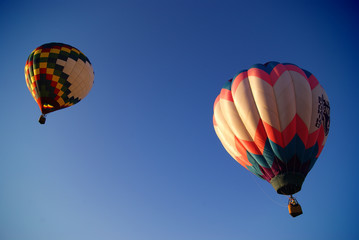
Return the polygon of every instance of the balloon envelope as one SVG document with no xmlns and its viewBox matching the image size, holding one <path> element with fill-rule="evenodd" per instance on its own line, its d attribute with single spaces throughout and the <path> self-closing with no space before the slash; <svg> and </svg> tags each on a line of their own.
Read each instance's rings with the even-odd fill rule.
<svg viewBox="0 0 359 240">
<path fill-rule="evenodd" d="M 36 48 L 29 56 L 26 62 L 25 69 L 25 78 L 28 89 L 39 106 L 42 113 L 45 114 L 74 105 L 80 101 L 88 94 L 92 87 L 94 80 L 94 72 L 91 64 L 88 58 L 79 50 L 69 45 L 61 43 L 48 43 Z"/>
<path fill-rule="evenodd" d="M 215 101 L 214 108 L 213 122 L 216 133 L 224 147 L 233 158 L 244 167 L 261 178 L 271 183 L 275 190 L 280 194 L 290 195 L 299 191 L 306 176 L 317 160 L 324 146 L 328 135 L 330 123 L 330 108 L 327 95 L 317 79 L 309 72 L 293 64 L 273 62 L 269 62 L 263 65 L 259 64 L 254 65 L 249 69 L 241 72 L 225 84 Z"/>
</svg>

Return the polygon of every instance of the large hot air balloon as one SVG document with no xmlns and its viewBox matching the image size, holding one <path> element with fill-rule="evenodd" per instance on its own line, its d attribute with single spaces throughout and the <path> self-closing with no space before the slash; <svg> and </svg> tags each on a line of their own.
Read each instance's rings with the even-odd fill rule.
<svg viewBox="0 0 359 240">
<path fill-rule="evenodd" d="M 28 89 L 39 106 L 42 113 L 39 122 L 44 125 L 46 114 L 51 112 L 71 106 L 79 102 L 88 94 L 92 87 L 94 80 L 94 72 L 91 64 L 88 58 L 79 50 L 69 45 L 61 43 L 48 43 L 36 48 L 29 56 L 26 62 L 25 69 L 25 78 Z"/>
<path fill-rule="evenodd" d="M 318 158 L 324 146 L 328 135 L 330 123 L 330 107 L 327 94 L 314 76 L 309 72 L 300 68 L 294 64 L 273 62 L 269 62 L 263 65 L 259 64 L 253 65 L 250 69 L 242 71 L 226 83 L 215 100 L 213 121 L 215 131 L 224 147 L 233 158 L 244 167 L 259 177 L 269 182 L 279 194 L 290 195 L 289 210 L 292 216 L 301 215 L 301 209 L 292 195 L 300 191 L 304 180 Z"/>
</svg>

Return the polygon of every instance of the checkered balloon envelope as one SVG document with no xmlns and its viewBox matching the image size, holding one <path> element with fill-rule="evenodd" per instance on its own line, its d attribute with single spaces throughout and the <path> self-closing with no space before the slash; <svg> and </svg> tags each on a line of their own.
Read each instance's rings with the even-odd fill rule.
<svg viewBox="0 0 359 240">
<path fill-rule="evenodd" d="M 94 72 L 90 61 L 83 53 L 76 48 L 66 44 L 60 43 L 47 43 L 36 48 L 29 56 L 26 62 L 25 69 L 25 77 L 27 86 L 30 92 L 37 103 L 42 113 L 39 122 L 44 123 L 46 114 L 71 106 L 81 101 L 90 91 L 93 85 L 94 79 Z"/>
</svg>

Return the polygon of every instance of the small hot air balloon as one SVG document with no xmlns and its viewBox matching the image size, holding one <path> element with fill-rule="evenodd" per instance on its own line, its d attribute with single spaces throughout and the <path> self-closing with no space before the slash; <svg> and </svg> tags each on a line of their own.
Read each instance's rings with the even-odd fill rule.
<svg viewBox="0 0 359 240">
<path fill-rule="evenodd" d="M 47 113 L 53 112 L 74 105 L 83 99 L 89 92 L 93 86 L 94 78 L 94 72 L 91 64 L 88 58 L 79 50 L 69 45 L 61 43 L 47 43 L 35 49 L 29 56 L 26 62 L 25 69 L 25 76 L 27 87 L 40 108 L 42 114 L 39 120 L 41 124 L 45 123 Z"/>
<path fill-rule="evenodd" d="M 302 214 L 300 206 L 292 195 L 300 191 L 304 180 L 308 173 L 312 168 L 322 151 L 329 132 L 330 122 L 330 107 L 327 95 L 315 76 L 293 64 L 273 62 L 269 62 L 263 65 L 259 64 L 254 65 L 249 69 L 241 72 L 225 84 L 215 101 L 213 120 L 215 131 L 225 149 L 240 164 L 251 172 L 270 183 L 279 194 L 290 196 L 288 208 L 293 217 Z"/>
</svg>

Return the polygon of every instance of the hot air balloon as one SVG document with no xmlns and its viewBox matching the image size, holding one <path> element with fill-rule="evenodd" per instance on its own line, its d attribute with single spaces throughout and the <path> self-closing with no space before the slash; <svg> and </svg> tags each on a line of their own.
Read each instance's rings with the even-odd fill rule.
<svg viewBox="0 0 359 240">
<path fill-rule="evenodd" d="M 307 174 L 311 170 L 323 149 L 329 132 L 330 122 L 330 107 L 327 94 L 314 76 L 309 72 L 293 64 L 273 62 L 269 62 L 265 64 L 256 64 L 247 70 L 242 71 L 226 83 L 217 97 L 214 104 L 213 122 L 215 131 L 223 146 L 232 157 L 245 168 L 259 177 L 269 182 L 278 193 L 290 196 L 288 206 L 290 214 L 294 217 L 302 213 L 300 206 L 292 195 L 300 191 Z"/>
<path fill-rule="evenodd" d="M 69 45 L 61 43 L 47 43 L 35 49 L 29 56 L 26 62 L 25 69 L 25 77 L 27 86 L 30 92 L 37 103 L 42 113 L 39 120 L 40 124 L 44 124 L 46 119 L 46 114 L 71 106 L 79 102 L 88 94 L 92 87 L 94 80 L 94 72 L 91 64 L 88 58 L 79 50 Z"/>
</svg>

